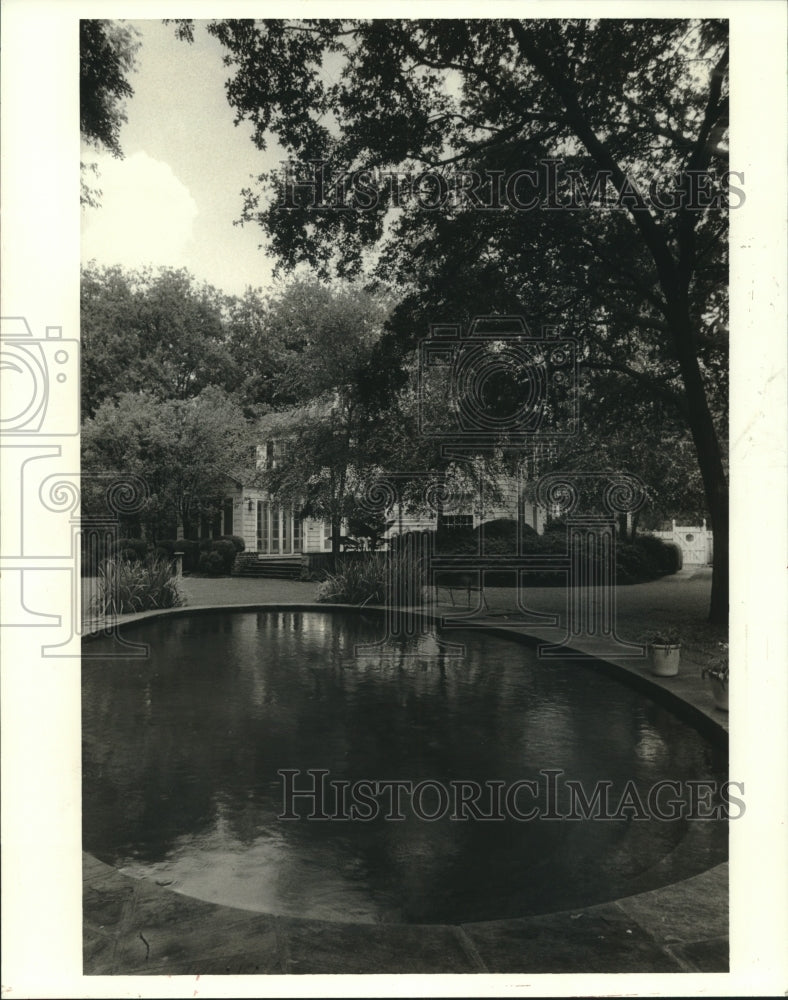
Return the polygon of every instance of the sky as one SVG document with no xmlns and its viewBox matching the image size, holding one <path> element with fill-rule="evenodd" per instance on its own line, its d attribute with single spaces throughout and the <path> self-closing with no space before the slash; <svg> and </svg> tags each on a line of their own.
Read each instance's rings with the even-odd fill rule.
<svg viewBox="0 0 788 1000">
<path fill-rule="evenodd" d="M 128 120 L 119 134 L 124 159 L 83 150 L 83 159 L 98 162 L 100 175 L 95 184 L 102 192 L 100 208 L 82 207 L 81 260 L 135 267 L 147 264 L 186 267 L 197 277 L 230 294 L 242 294 L 246 287 L 269 287 L 275 262 L 259 248 L 266 238 L 257 224 L 233 225 L 242 212 L 241 188 L 251 186 L 251 178 L 280 164 L 283 156 L 275 142 L 263 153 L 252 144 L 250 123 L 233 124 L 234 113 L 225 96 L 224 83 L 231 73 L 222 63 L 222 47 L 198 21 L 193 45 L 176 39 L 173 26 L 156 20 L 126 21 L 141 32 L 136 71 L 129 79 L 135 94 L 125 104 Z"/>
</svg>

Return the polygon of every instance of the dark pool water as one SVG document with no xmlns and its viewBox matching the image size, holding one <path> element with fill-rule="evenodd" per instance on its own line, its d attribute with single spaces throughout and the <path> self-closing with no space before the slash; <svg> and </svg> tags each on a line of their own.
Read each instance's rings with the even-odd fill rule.
<svg viewBox="0 0 788 1000">
<path fill-rule="evenodd" d="M 128 638 L 151 643 L 150 659 L 88 659 L 83 662 L 83 833 L 85 849 L 126 872 L 198 898 L 248 909 L 342 921 L 457 922 L 508 917 L 583 906 L 647 890 L 696 873 L 726 858 L 727 834 L 725 820 L 635 818 L 631 788 L 648 810 L 648 789 L 661 780 L 681 785 L 658 801 L 688 797 L 686 780 L 725 781 L 726 759 L 692 727 L 623 683 L 578 662 L 540 662 L 529 646 L 476 632 L 452 630 L 447 637 L 466 646 L 463 658 L 434 657 L 434 637 L 421 640 L 419 657 L 412 643 L 354 657 L 355 645 L 379 639 L 383 621 L 376 615 L 273 611 L 168 618 L 127 629 Z M 391 792 L 373 787 L 378 814 L 368 805 L 353 815 L 330 790 L 322 812 L 338 811 L 351 819 L 307 820 L 313 806 L 305 798 L 288 803 L 299 819 L 279 819 L 287 805 L 282 770 L 298 771 L 297 788 L 311 787 L 307 769 L 324 769 L 331 781 L 371 781 L 441 782 L 454 797 L 443 803 L 434 785 L 424 786 L 415 812 L 407 788 L 400 795 L 400 820 L 392 820 Z M 516 819 L 506 805 L 506 791 L 520 780 L 532 781 L 513 798 L 513 809 L 565 816 L 573 810 L 566 781 L 580 781 L 587 799 L 598 782 L 608 782 L 608 819 Z M 457 781 L 477 781 L 483 792 L 476 804 L 478 814 L 457 804 Z M 493 781 L 502 789 L 499 810 L 493 806 Z M 546 801 L 549 780 L 554 782 L 555 800 Z"/>
</svg>

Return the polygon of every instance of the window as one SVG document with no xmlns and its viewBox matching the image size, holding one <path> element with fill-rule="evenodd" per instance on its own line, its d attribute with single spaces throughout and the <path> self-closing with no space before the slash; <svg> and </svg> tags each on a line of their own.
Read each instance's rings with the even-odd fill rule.
<svg viewBox="0 0 788 1000">
<path fill-rule="evenodd" d="M 269 553 L 279 553 L 280 549 L 280 508 L 276 505 L 271 506 L 271 521 L 269 543 Z"/>
<path fill-rule="evenodd" d="M 473 514 L 459 514 L 445 515 L 439 512 L 438 519 L 438 530 L 448 530 L 473 529 Z"/>
<path fill-rule="evenodd" d="M 291 551 L 290 547 L 291 539 L 292 513 L 284 509 L 281 513 L 281 549 L 282 553 L 287 553 Z"/>
<path fill-rule="evenodd" d="M 293 553 L 302 552 L 302 521 L 297 517 L 293 515 Z"/>
<path fill-rule="evenodd" d="M 229 536 L 233 534 L 233 500 L 231 497 L 225 499 L 223 509 L 223 534 Z"/>
<path fill-rule="evenodd" d="M 262 501 L 257 501 L 257 552 L 268 552 L 268 504 Z"/>
</svg>

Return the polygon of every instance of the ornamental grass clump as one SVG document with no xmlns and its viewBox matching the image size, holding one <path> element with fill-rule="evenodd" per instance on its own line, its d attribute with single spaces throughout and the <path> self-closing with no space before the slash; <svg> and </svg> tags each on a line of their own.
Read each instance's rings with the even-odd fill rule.
<svg viewBox="0 0 788 1000">
<path fill-rule="evenodd" d="M 351 559 L 339 562 L 333 572 L 327 573 L 325 578 L 318 586 L 317 601 L 322 602 L 329 602 L 353 604 L 378 604 L 383 602 L 385 593 L 386 563 L 386 555 L 381 553 L 370 553 L 363 558 Z"/>
<path fill-rule="evenodd" d="M 99 568 L 96 589 L 90 601 L 90 611 L 93 615 L 106 617 L 115 615 L 182 606 L 185 602 L 169 561 L 155 558 L 141 562 L 133 562 L 120 558 L 106 560 Z"/>
<path fill-rule="evenodd" d="M 318 586 L 317 601 L 322 602 L 331 602 L 361 605 L 418 605 L 421 601 L 423 588 L 426 584 L 427 564 L 425 558 L 410 548 L 404 547 L 393 551 L 368 553 L 362 557 L 339 562 L 333 572 L 327 573 L 325 578 Z"/>
</svg>

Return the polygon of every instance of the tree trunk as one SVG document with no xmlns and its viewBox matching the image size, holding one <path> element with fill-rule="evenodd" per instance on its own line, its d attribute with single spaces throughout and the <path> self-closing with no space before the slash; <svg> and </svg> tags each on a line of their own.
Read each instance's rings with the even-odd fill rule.
<svg viewBox="0 0 788 1000">
<path fill-rule="evenodd" d="M 341 552 L 341 512 L 333 511 L 331 518 L 331 524 L 332 558 L 335 564 Z"/>
<path fill-rule="evenodd" d="M 712 581 L 709 621 L 715 624 L 727 625 L 729 609 L 729 499 L 722 453 L 709 408 L 695 349 L 692 325 L 685 298 L 682 302 L 670 302 L 672 315 L 671 329 L 684 383 L 688 412 L 688 421 L 694 441 L 714 538 Z"/>
<path fill-rule="evenodd" d="M 714 535 L 713 573 L 709 620 L 713 623 L 726 624 L 728 619 L 729 516 L 727 483 L 719 444 L 709 409 L 697 357 L 697 348 L 687 297 L 696 264 L 693 220 L 685 213 L 679 225 L 677 259 L 667 242 L 665 235 L 643 203 L 636 212 L 629 208 L 631 218 L 653 258 L 666 304 L 666 311 L 673 344 L 685 386 L 689 425 L 695 445 Z M 621 193 L 627 181 L 626 175 L 605 141 L 598 137 L 586 115 L 573 77 L 563 74 L 558 65 L 518 19 L 508 23 L 524 57 L 554 89 L 563 103 L 573 130 L 601 169 L 609 170 L 617 190 Z M 711 83 L 705 116 L 689 164 L 691 169 L 702 170 L 708 165 L 709 134 L 722 112 L 721 85 L 728 58 L 727 50 L 719 62 Z"/>
</svg>

